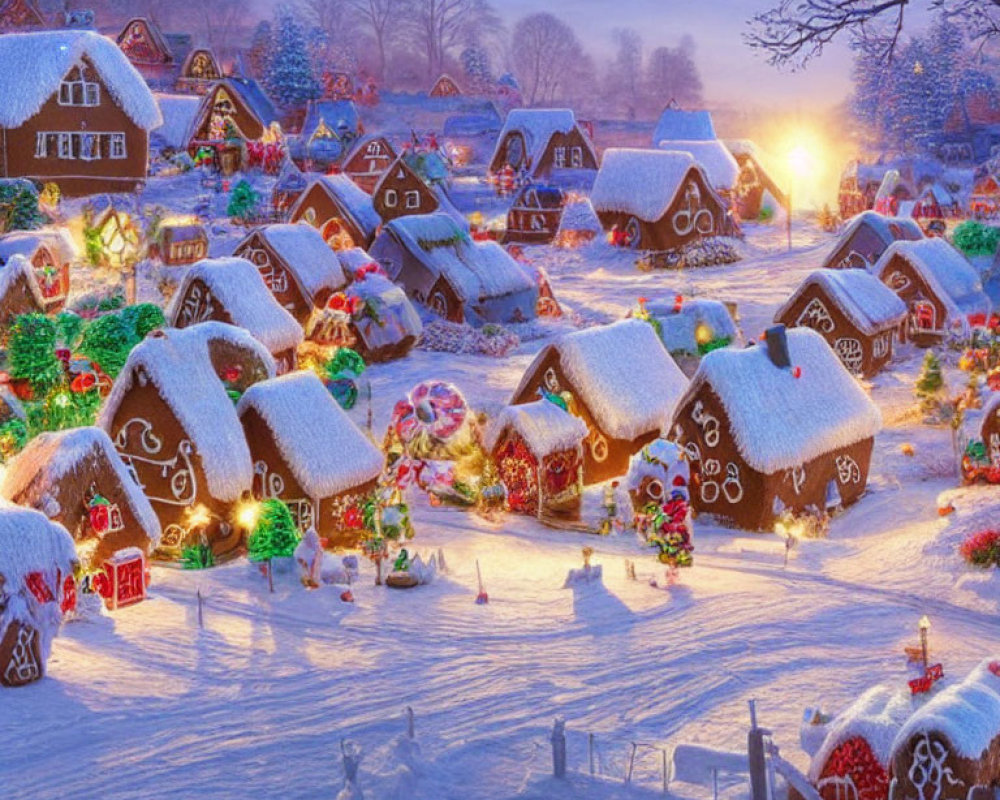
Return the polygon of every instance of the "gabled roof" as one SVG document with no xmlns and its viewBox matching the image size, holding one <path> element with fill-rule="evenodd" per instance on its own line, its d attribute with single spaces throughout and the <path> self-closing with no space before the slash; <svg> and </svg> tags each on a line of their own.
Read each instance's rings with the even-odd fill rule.
<svg viewBox="0 0 1000 800">
<path fill-rule="evenodd" d="M 381 134 L 368 134 L 360 137 L 353 142 L 350 149 L 344 159 L 345 165 L 360 152 L 370 143 L 377 140 L 381 140 L 385 145 L 388 151 L 387 155 L 391 164 L 395 160 L 397 156 L 396 152 L 388 138 Z"/>
<path fill-rule="evenodd" d="M 103 461 L 111 467 L 118 482 L 124 490 L 129 507 L 152 546 L 159 541 L 161 530 L 160 522 L 142 489 L 125 466 L 107 433 L 98 427 L 84 427 L 54 432 L 41 433 L 29 442 L 11 463 L 4 474 L 0 492 L 3 497 L 45 510 L 45 498 L 51 497 L 54 487 L 68 474 L 82 472 L 89 475 L 92 469 Z"/>
<path fill-rule="evenodd" d="M 119 46 L 122 44 L 124 38 L 132 26 L 138 24 L 142 25 L 147 31 L 154 44 L 160 52 L 170 60 L 177 60 L 166 37 L 163 34 L 158 24 L 150 18 L 146 17 L 133 17 L 123 26 L 116 39 Z"/>
<path fill-rule="evenodd" d="M 960 758 L 979 759 L 1000 734 L 1000 675 L 995 674 L 989 667 L 998 660 L 988 658 L 979 664 L 963 681 L 946 687 L 933 696 L 918 712 L 913 714 L 898 733 L 892 747 L 893 754 L 904 746 L 916 733 L 937 733 L 943 735 Z"/>
<path fill-rule="evenodd" d="M 57 568 L 64 576 L 72 574 L 73 566 L 78 560 L 73 539 L 62 525 L 52 522 L 41 512 L 0 501 L 0 576 L 4 577 L 3 595 L 8 597 L 25 590 L 28 575 L 35 572 L 53 576 Z M 0 617 L 0 632 L 8 621 L 5 615 Z"/>
<path fill-rule="evenodd" d="M 647 303 L 647 311 L 660 322 L 660 335 L 668 351 L 672 353 L 683 352 L 695 354 L 698 350 L 698 328 L 703 325 L 707 327 L 713 340 L 728 339 L 734 342 L 739 338 L 739 334 L 728 308 L 722 301 L 705 298 L 683 298 L 677 310 L 676 293 L 664 292 L 664 299 L 654 300 Z"/>
<path fill-rule="evenodd" d="M 269 225 L 256 229 L 245 241 L 258 234 L 288 267 L 303 293 L 310 302 L 324 290 L 335 291 L 344 287 L 348 282 L 336 253 L 326 244 L 318 230 L 305 223 Z"/>
<path fill-rule="evenodd" d="M 809 779 L 814 783 L 819 780 L 828 760 L 836 748 L 851 739 L 862 738 L 867 742 L 879 764 L 884 768 L 888 767 L 892 752 L 893 741 L 904 723 L 929 697 L 925 694 L 912 695 L 908 688 L 904 686 L 877 686 L 865 692 L 833 719 L 820 748 L 813 757 L 809 772 Z"/>
<path fill-rule="evenodd" d="M 35 0 L 0 0 L 0 18 L 12 10 L 17 10 L 17 6 L 20 5 L 22 11 L 35 18 L 24 25 L 15 29 L 23 29 L 35 26 L 41 26 L 45 25 L 45 20 Z"/>
<path fill-rule="evenodd" d="M 279 121 L 280 115 L 262 87 L 253 79 L 232 76 L 222 79 L 212 84 L 204 96 L 200 100 L 199 108 L 192 123 L 192 132 L 201 125 L 211 111 L 215 96 L 220 87 L 240 101 L 253 116 L 266 128 L 273 122 Z"/>
<path fill-rule="evenodd" d="M 45 309 L 46 303 L 37 280 L 33 266 L 26 256 L 19 253 L 11 256 L 0 269 L 0 299 L 4 298 L 15 285 L 18 279 L 23 279 L 32 297 L 40 309 Z"/>
<path fill-rule="evenodd" d="M 514 131 L 520 132 L 525 140 L 526 153 L 533 166 L 537 165 L 551 138 L 556 133 L 568 134 L 579 127 L 573 111 L 569 109 L 511 109 L 497 138 L 497 144 L 490 162 L 496 158 L 508 134 Z M 584 133 L 583 138 L 589 144 L 589 140 Z"/>
<path fill-rule="evenodd" d="M 674 108 L 666 108 L 661 115 L 654 131 L 652 143 L 654 147 L 658 147 L 663 140 L 701 141 L 712 141 L 717 139 L 710 112 L 706 110 L 687 111 Z"/>
<path fill-rule="evenodd" d="M 59 89 L 60 84 L 71 68 L 85 58 L 92 63 L 114 101 L 137 126 L 149 132 L 163 123 L 160 111 L 144 79 L 117 46 L 109 39 L 91 31 L 79 30 L 58 30 L 0 35 L 0 97 L 5 99 L 0 105 L 0 128 L 18 128 L 40 111 L 42 107 Z"/>
<path fill-rule="evenodd" d="M 739 166 L 733 155 L 720 140 L 715 139 L 707 141 L 677 140 L 663 139 L 655 146 L 659 149 L 689 153 L 703 169 L 708 178 L 709 185 L 715 188 L 729 190 L 735 186 L 739 173 Z"/>
<path fill-rule="evenodd" d="M 862 269 L 823 269 L 812 273 L 807 277 L 789 299 L 775 314 L 775 320 L 780 319 L 802 295 L 808 289 L 813 286 L 820 287 L 859 331 L 868 336 L 873 336 L 888 329 L 896 327 L 906 318 L 907 310 L 905 303 L 894 292 L 875 276 Z"/>
<path fill-rule="evenodd" d="M 235 325 L 246 329 L 274 354 L 299 346 L 304 338 L 303 330 L 292 315 L 277 302 L 254 264 L 244 258 L 228 257 L 201 260 L 189 268 L 175 294 L 167 315 L 170 320 L 176 323 L 184 303 L 188 288 L 194 280 L 202 280 L 210 289 L 214 298 L 221 303 Z"/>
<path fill-rule="evenodd" d="M 14 255 L 19 253 L 31 258 L 40 246 L 46 246 L 54 256 L 64 263 L 69 263 L 75 260 L 77 255 L 75 244 L 66 229 L 61 227 L 50 227 L 29 231 L 15 231 L 0 236 L 0 263 L 5 263 Z"/>
<path fill-rule="evenodd" d="M 703 357 L 682 405 L 705 384 L 714 391 L 726 412 L 737 448 L 747 465 L 761 473 L 771 474 L 800 465 L 834 450 L 850 446 L 874 436 L 881 428 L 881 417 L 877 407 L 847 370 L 820 334 L 808 328 L 792 328 L 786 332 L 791 365 L 801 370 L 797 378 L 790 368 L 778 368 L 769 359 L 766 340 L 744 349 L 725 348 L 713 351 Z"/>
<path fill-rule="evenodd" d="M 542 350 L 528 368 L 514 396 L 518 396 L 552 349 L 558 352 L 563 371 L 603 431 L 613 438 L 630 440 L 654 430 L 667 430 L 677 403 L 687 387 L 687 379 L 667 352 L 650 323 L 633 319 L 585 329 L 564 335 Z"/>
<path fill-rule="evenodd" d="M 606 150 L 591 193 L 591 202 L 596 212 L 618 212 L 633 215 L 646 222 L 655 222 L 663 216 L 673 203 L 684 181 L 692 170 L 701 170 L 690 153 L 664 150 L 647 150 L 620 148 Z M 702 171 L 707 186 L 712 185 Z"/>
<path fill-rule="evenodd" d="M 308 108 L 301 132 L 302 139 L 307 140 L 311 137 L 322 122 L 340 138 L 357 136 L 362 127 L 357 107 L 352 100 L 322 100 L 310 102 Z"/>
<path fill-rule="evenodd" d="M 253 385 L 242 395 L 236 411 L 241 418 L 251 409 L 257 412 L 273 432 L 276 445 L 298 483 L 313 498 L 330 497 L 378 478 L 384 464 L 383 454 L 354 423 L 312 371 L 300 371 Z"/>
<path fill-rule="evenodd" d="M 564 205 L 558 228 L 559 233 L 567 231 L 589 231 L 598 236 L 604 231 L 590 199 L 586 197 L 571 197 Z"/>
<path fill-rule="evenodd" d="M 487 430 L 485 442 L 489 450 L 495 447 L 500 437 L 506 429 L 511 428 L 521 435 L 534 456 L 539 460 L 550 454 L 579 447 L 589 432 L 583 420 L 569 413 L 550 401 L 542 399 L 534 402 L 518 405 L 508 405 L 492 420 Z"/>
<path fill-rule="evenodd" d="M 160 141 L 166 146 L 178 150 L 186 148 L 193 133 L 192 129 L 203 99 L 199 96 L 190 94 L 178 95 L 157 93 L 155 98 L 161 112 L 163 122 L 152 131 L 152 136 Z"/>
<path fill-rule="evenodd" d="M 440 213 L 404 216 L 388 222 L 384 229 L 433 273 L 446 277 L 464 302 L 473 302 L 534 289 L 534 282 L 520 266 L 495 242 L 473 242 L 466 231 L 448 214 Z"/>
<path fill-rule="evenodd" d="M 925 238 L 919 226 L 912 218 L 894 217 L 888 217 L 871 210 L 860 213 L 851 218 L 831 249 L 828 259 L 837 253 L 843 245 L 852 239 L 862 227 L 866 227 L 873 231 L 886 247 L 898 239 L 919 240 Z"/>
<path fill-rule="evenodd" d="M 311 190 L 317 185 L 330 196 L 335 199 L 340 206 L 349 216 L 352 223 L 367 237 L 371 236 L 382 222 L 374 207 L 372 197 L 365 192 L 345 174 L 334 174 L 317 177 L 305 190 L 293 207 L 291 214 L 293 218 Z"/>
<path fill-rule="evenodd" d="M 976 270 L 961 253 L 944 239 L 935 237 L 916 241 L 898 241 L 889 246 L 870 271 L 881 280 L 892 259 L 897 256 L 906 261 L 925 281 L 947 308 L 950 316 L 963 319 L 968 314 L 989 313 L 992 302 L 984 292 L 979 275 Z"/>
<path fill-rule="evenodd" d="M 177 419 L 195 448 L 205 474 L 211 496 L 225 502 L 237 501 L 252 485 L 253 469 L 249 450 L 233 404 L 214 369 L 206 348 L 197 346 L 204 341 L 200 326 L 194 326 L 188 330 L 169 329 L 152 333 L 133 349 L 98 417 L 97 425 L 109 431 L 122 402 L 135 385 L 136 371 L 140 370 L 156 389 Z"/>
</svg>

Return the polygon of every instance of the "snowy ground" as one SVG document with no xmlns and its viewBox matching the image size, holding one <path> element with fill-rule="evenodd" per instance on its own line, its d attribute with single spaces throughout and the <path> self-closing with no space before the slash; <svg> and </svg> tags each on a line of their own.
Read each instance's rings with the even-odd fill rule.
<svg viewBox="0 0 1000 800">
<path fill-rule="evenodd" d="M 306 593 L 289 574 L 269 596 L 265 581 L 242 560 L 204 573 L 154 568 L 151 600 L 97 623 L 67 625 L 55 644 L 46 681 L 1 695 L 0 768 L 6 796 L 39 798 L 335 797 L 342 784 L 338 747 L 345 737 L 364 747 L 360 784 L 370 800 L 659 797 L 659 752 L 640 748 L 634 789 L 620 787 L 630 741 L 669 748 L 681 742 L 735 750 L 745 747 L 748 699 L 757 698 L 761 718 L 791 761 L 807 766 L 798 746 L 798 721 L 806 705 L 836 711 L 875 682 L 908 680 L 902 647 L 915 642 L 918 617 L 930 615 L 932 648 L 951 674 L 960 674 L 994 651 L 1000 586 L 967 572 L 953 551 L 956 526 L 988 515 L 995 489 L 959 492 L 953 518 L 938 517 L 937 495 L 955 486 L 949 431 L 919 426 L 908 412 L 921 354 L 909 350 L 872 388 L 888 424 L 877 443 L 868 496 L 834 522 L 828 540 L 801 542 L 784 569 L 782 541 L 696 525 L 696 563 L 677 588 L 652 588 L 655 560 L 629 537 L 605 538 L 548 529 L 514 515 L 494 527 L 472 515 L 416 504 L 417 552 L 444 550 L 451 572 L 437 583 L 405 593 L 375 587 L 368 570 L 355 588 L 356 604 L 343 604 L 331 588 Z M 532 247 L 528 256 L 546 266 L 558 297 L 584 321 L 621 318 L 639 296 L 699 295 L 738 301 L 744 334 L 756 338 L 777 307 L 829 248 L 829 237 L 802 223 L 788 253 L 782 228 L 750 227 L 743 263 L 688 273 L 638 273 L 628 255 L 600 244 L 572 253 Z M 504 361 L 417 351 L 402 362 L 371 368 L 376 430 L 383 430 L 394 403 L 419 380 L 436 376 L 456 382 L 476 408 L 491 412 L 503 404 L 543 339 L 534 339 Z M 579 774 L 568 787 L 551 783 L 548 732 L 556 715 L 567 719 L 571 770 L 587 773 L 586 735 L 596 734 L 598 781 Z M 560 588 L 588 544 L 605 573 L 604 584 L 574 591 Z M 418 754 L 400 744 L 406 705 L 415 710 Z M 474 604 L 476 558 L 482 563 L 490 604 Z M 639 581 L 627 580 L 624 559 L 639 559 Z M 195 596 L 205 597 L 205 628 L 198 629 Z M 705 797 L 710 790 L 678 791 L 678 796 Z M 901 444 L 913 444 L 915 456 L 902 455 Z M 548 336 L 566 327 L 546 322 Z"/>
</svg>

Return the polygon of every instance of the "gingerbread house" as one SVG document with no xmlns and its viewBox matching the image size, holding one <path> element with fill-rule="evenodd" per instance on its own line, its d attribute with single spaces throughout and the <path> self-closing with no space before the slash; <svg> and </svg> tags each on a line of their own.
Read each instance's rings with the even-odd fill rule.
<svg viewBox="0 0 1000 800">
<path fill-rule="evenodd" d="M 685 499 L 689 499 L 690 467 L 684 452 L 675 443 L 659 438 L 645 446 L 631 458 L 624 485 L 635 513 L 642 514 L 649 505 L 661 506 L 671 500 L 674 493 L 680 493 Z"/>
<path fill-rule="evenodd" d="M 305 222 L 319 230 L 326 242 L 336 249 L 347 249 L 353 247 L 369 247 L 382 221 L 373 205 L 371 196 L 367 194 L 345 174 L 323 176 L 312 181 L 292 206 L 289 218 L 290 223 Z"/>
<path fill-rule="evenodd" d="M 582 246 L 592 242 L 603 235 L 603 228 L 589 197 L 578 195 L 570 195 L 565 201 L 554 240 L 554 245 L 565 248 L 572 248 Z"/>
<path fill-rule="evenodd" d="M 890 780 L 890 762 L 892 743 L 902 727 L 926 699 L 927 695 L 912 695 L 906 687 L 877 686 L 866 691 L 831 721 L 819 748 L 812 757 L 808 777 L 823 800 L 842 800 L 846 797 L 855 797 L 859 800 L 888 800 Z"/>
<path fill-rule="evenodd" d="M 463 94 L 457 82 L 447 74 L 442 74 L 435 82 L 429 93 L 429 97 L 456 97 Z"/>
<path fill-rule="evenodd" d="M 531 244 L 547 244 L 552 242 L 558 230 L 565 200 L 564 194 L 559 188 L 528 184 L 517 193 L 507 215 L 504 241 Z"/>
<path fill-rule="evenodd" d="M 1 0 L 0 5 L 0 33 L 18 32 L 45 27 L 46 21 L 34 0 Z"/>
<path fill-rule="evenodd" d="M 583 443 L 589 433 L 586 424 L 553 402 L 543 399 L 533 402 L 505 407 L 491 423 L 486 435 L 486 445 L 497 465 L 500 479 L 506 490 L 508 507 L 513 512 L 536 516 L 541 519 L 574 520 L 579 518 L 583 489 Z"/>
<path fill-rule="evenodd" d="M 872 273 L 899 296 L 908 308 L 908 318 L 905 325 L 905 335 L 917 344 L 923 346 L 934 344 L 953 334 L 965 335 L 973 325 L 985 325 L 989 319 L 992 307 L 990 299 L 984 292 L 978 272 L 958 250 L 940 237 L 915 241 L 901 241 L 890 245 L 872 268 Z"/>
<path fill-rule="evenodd" d="M 34 231 L 16 231 L 0 237 L 0 265 L 5 264 L 15 254 L 23 255 L 31 262 L 40 291 L 45 302 L 45 311 L 52 312 L 60 310 L 64 307 L 70 286 L 70 270 L 76 259 L 76 249 L 68 233 L 63 228 L 45 228 Z"/>
<path fill-rule="evenodd" d="M 167 318 L 174 327 L 183 328 L 205 321 L 214 320 L 244 328 L 266 347 L 274 358 L 279 374 L 294 369 L 297 362 L 297 350 L 304 338 L 302 327 L 291 313 L 281 306 L 269 289 L 257 266 L 244 258 L 230 257 L 203 260 L 192 266 L 186 273 L 167 310 Z"/>
<path fill-rule="evenodd" d="M 766 213 L 772 214 L 780 208 L 788 209 L 789 198 L 773 178 L 773 171 L 766 168 L 764 155 L 754 142 L 747 140 L 727 140 L 726 145 L 736 161 L 739 171 L 733 193 L 733 201 L 740 220 L 756 220 Z"/>
<path fill-rule="evenodd" d="M 243 328 L 217 321 L 205 321 L 183 329 L 175 328 L 170 330 L 172 339 L 181 347 L 186 348 L 198 357 L 207 359 L 218 380 L 233 397 L 237 397 L 254 383 L 275 377 L 277 369 L 274 359 L 266 347 Z"/>
<path fill-rule="evenodd" d="M 350 100 L 319 100 L 309 102 L 299 134 L 291 144 L 290 155 L 297 165 L 304 169 L 321 172 L 326 171 L 341 163 L 364 130 L 355 103 Z"/>
<path fill-rule="evenodd" d="M 759 343 L 744 349 L 722 348 L 705 355 L 674 415 L 671 438 L 684 448 L 692 469 L 692 504 L 695 510 L 747 530 L 770 530 L 785 509 L 795 513 L 848 506 L 865 493 L 874 437 L 882 425 L 878 409 L 820 334 L 809 328 L 786 329 L 778 325 Z"/>
<path fill-rule="evenodd" d="M 77 565 L 76 554 L 72 539 L 64 528 L 37 511 L 3 503 L 0 507 L 0 686 L 17 687 L 37 681 L 44 676 L 52 641 L 58 632 L 67 595 L 74 595 L 73 573 Z"/>
<path fill-rule="evenodd" d="M 677 293 L 665 292 L 664 297 L 646 301 L 646 312 L 659 323 L 660 336 L 668 351 L 683 368 L 686 362 L 681 359 L 699 358 L 712 350 L 738 343 L 740 339 L 739 331 L 733 318 L 733 311 L 726 303 L 706 298 L 687 298 Z"/>
<path fill-rule="evenodd" d="M 356 140 L 342 163 L 342 171 L 367 193 L 371 194 L 381 178 L 395 162 L 397 155 L 389 141 L 383 136 L 367 136 Z"/>
<path fill-rule="evenodd" d="M 191 48 L 191 38 L 189 34 L 164 34 L 154 20 L 144 17 L 137 17 L 128 21 L 117 37 L 117 43 L 122 52 L 150 85 L 161 87 L 172 86 L 179 65 L 185 62 Z"/>
<path fill-rule="evenodd" d="M 885 217 L 873 211 L 864 211 L 853 218 L 838 238 L 837 242 L 821 266 L 825 268 L 855 268 L 870 269 L 879 259 L 888 247 L 896 241 L 915 241 L 924 238 L 923 233 L 919 226 L 912 218 L 892 217 Z"/>
<path fill-rule="evenodd" d="M 888 800 L 921 800 L 926 797 L 941 800 L 981 800 L 994 797 L 1000 785 L 1000 661 L 989 659 L 980 664 L 963 680 L 942 689 L 908 719 L 893 741 L 890 765 L 891 782 Z"/>
<path fill-rule="evenodd" d="M 11 257 L 0 269 L 0 331 L 6 332 L 16 317 L 23 314 L 36 313 L 45 313 L 46 309 L 45 299 L 38 284 L 34 268 L 26 257 L 18 254 Z"/>
<path fill-rule="evenodd" d="M 591 196 L 591 202 L 605 230 L 622 232 L 624 245 L 635 249 L 663 251 L 675 250 L 696 239 L 732 233 L 732 223 L 723 200 L 713 189 L 703 170 L 689 153 L 662 150 L 612 149 L 605 150 Z"/>
<path fill-rule="evenodd" d="M 346 273 L 353 277 L 353 282 L 347 291 L 348 296 L 359 301 L 363 310 L 353 314 L 349 323 L 353 336 L 353 347 L 367 363 L 388 361 L 405 356 L 420 338 L 423 328 L 418 312 L 402 288 L 391 282 L 366 252 L 358 249 L 337 252 Z"/>
<path fill-rule="evenodd" d="M 56 183 L 64 197 L 72 197 L 103 192 L 132 192 L 146 180 L 150 131 L 163 124 L 159 108 L 145 81 L 111 40 L 87 30 L 62 30 L 0 36 L 0 96 L 8 99 L 0 109 L 0 124 L 4 145 L 1 178 L 25 177 L 43 183 Z"/>
<path fill-rule="evenodd" d="M 399 217 L 386 224 L 369 252 L 392 280 L 402 286 L 410 297 L 447 321 L 479 325 L 490 322 L 526 321 L 535 317 L 538 291 L 534 281 L 496 242 L 474 242 L 466 231 L 447 213 Z"/>
<path fill-rule="evenodd" d="M 126 468 L 107 433 L 95 426 L 40 434 L 30 441 L 5 472 L 0 489 L 2 497 L 19 505 L 35 508 L 70 532 L 76 542 L 80 561 L 97 568 L 117 552 L 126 548 L 137 547 L 147 556 L 159 541 L 161 532 L 159 520 L 133 474 Z"/>
<path fill-rule="evenodd" d="M 519 405 L 535 401 L 544 393 L 558 395 L 566 401 L 570 411 L 586 423 L 588 430 L 584 453 L 583 480 L 588 485 L 623 475 L 627 471 L 630 457 L 668 428 L 675 406 L 687 387 L 687 380 L 665 349 L 649 323 L 633 319 L 565 334 L 541 350 L 526 371 L 512 397 L 511 405 Z"/>
<path fill-rule="evenodd" d="M 598 156 L 588 135 L 578 123 L 572 110 L 566 109 L 513 109 L 508 113 L 489 164 L 490 173 L 498 173 L 508 166 L 516 173 L 524 173 L 533 177 L 550 176 L 569 170 L 597 170 Z"/>
<path fill-rule="evenodd" d="M 272 128 L 279 120 L 279 114 L 262 88 L 252 78 L 228 77 L 213 84 L 202 98 L 189 132 L 188 149 L 193 156 L 203 149 L 211 153 L 217 168 L 226 175 L 242 169 L 246 144 L 259 142 L 272 135 Z"/>
<path fill-rule="evenodd" d="M 995 218 L 1000 212 L 1000 177 L 991 171 L 976 180 L 969 201 L 969 212 L 975 219 Z"/>
<path fill-rule="evenodd" d="M 237 412 L 246 435 L 254 465 L 253 495 L 257 499 L 279 498 L 288 505 L 300 530 L 304 532 L 312 526 L 331 546 L 356 547 L 360 533 L 361 505 L 375 489 L 384 464 L 383 454 L 351 420 L 313 372 L 297 372 L 252 386 L 239 401 Z"/>
<path fill-rule="evenodd" d="M 191 264 L 208 257 L 209 243 L 207 231 L 201 223 L 193 222 L 166 222 L 159 227 L 153 252 L 165 265 L 174 266 Z"/>
<path fill-rule="evenodd" d="M 337 255 L 326 243 L 318 230 L 306 224 L 277 224 L 254 229 L 235 249 L 234 256 L 248 260 L 256 266 L 270 291 L 279 304 L 291 314 L 300 325 L 304 325 L 316 308 L 322 308 L 333 293 L 344 288 L 348 281 Z"/>
<path fill-rule="evenodd" d="M 740 174 L 740 167 L 731 152 L 716 136 L 710 113 L 706 111 L 685 111 L 668 107 L 662 114 L 654 132 L 652 145 L 655 149 L 688 153 L 700 165 L 713 189 L 726 199 L 733 198 Z"/>
<path fill-rule="evenodd" d="M 407 163 L 405 158 L 402 154 L 382 176 L 372 192 L 372 203 L 377 214 L 384 223 L 405 216 L 430 214 L 438 209 L 441 203 L 438 195 Z"/>
<path fill-rule="evenodd" d="M 207 543 L 217 555 L 232 553 L 241 543 L 245 534 L 238 521 L 237 506 L 250 495 L 253 473 L 250 452 L 232 401 L 217 373 L 217 365 L 209 356 L 210 331 L 169 329 L 152 333 L 132 351 L 98 417 L 98 423 L 111 437 L 121 458 L 138 480 L 159 519 L 163 531 L 157 553 L 164 558 L 179 558 L 187 545 Z"/>
<path fill-rule="evenodd" d="M 812 272 L 777 312 L 773 320 L 788 327 L 808 327 L 820 332 L 851 374 L 869 378 L 881 371 L 893 358 L 893 343 L 907 317 L 907 307 L 897 295 L 877 278 L 864 270 L 857 269 L 827 270 Z"/>
<path fill-rule="evenodd" d="M 211 49 L 203 47 L 198 47 L 190 50 L 183 61 L 177 81 L 176 88 L 178 92 L 189 92 L 197 94 L 205 94 L 211 85 L 223 77 L 223 73 L 218 60 Z"/>
</svg>

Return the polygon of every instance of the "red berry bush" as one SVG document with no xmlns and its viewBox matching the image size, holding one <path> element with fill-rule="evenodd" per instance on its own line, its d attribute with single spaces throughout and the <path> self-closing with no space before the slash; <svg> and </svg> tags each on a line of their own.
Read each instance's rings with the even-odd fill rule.
<svg viewBox="0 0 1000 800">
<path fill-rule="evenodd" d="M 1000 531 L 989 529 L 971 534 L 960 546 L 960 552 L 963 558 L 972 565 L 984 568 L 995 567 L 1000 567 Z"/>
</svg>

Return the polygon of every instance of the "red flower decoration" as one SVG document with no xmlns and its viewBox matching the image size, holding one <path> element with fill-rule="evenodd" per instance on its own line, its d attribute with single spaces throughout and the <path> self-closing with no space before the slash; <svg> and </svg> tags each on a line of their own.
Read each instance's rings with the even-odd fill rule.
<svg viewBox="0 0 1000 800">
<path fill-rule="evenodd" d="M 226 368 L 223 373 L 223 381 L 230 383 L 237 381 L 240 377 L 242 372 L 242 366 L 238 365 L 234 365 Z"/>
<path fill-rule="evenodd" d="M 81 373 L 74 378 L 70 386 L 71 391 L 75 393 L 82 393 L 94 388 L 97 378 L 91 373 Z"/>
<path fill-rule="evenodd" d="M 329 308 L 336 311 L 345 311 L 347 306 L 347 297 L 342 293 L 335 293 L 330 299 L 328 303 Z"/>
<path fill-rule="evenodd" d="M 343 522 L 345 527 L 351 529 L 359 529 L 363 527 L 363 518 L 361 512 L 356 505 L 350 505 L 345 511 L 343 515 Z"/>
</svg>

